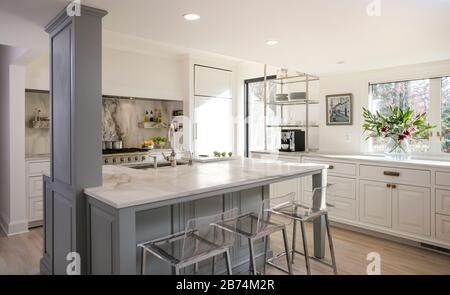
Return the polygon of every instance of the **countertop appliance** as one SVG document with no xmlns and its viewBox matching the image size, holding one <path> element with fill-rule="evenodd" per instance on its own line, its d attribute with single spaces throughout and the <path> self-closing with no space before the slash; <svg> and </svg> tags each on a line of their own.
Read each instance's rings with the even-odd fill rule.
<svg viewBox="0 0 450 295">
<path fill-rule="evenodd" d="M 280 151 L 285 152 L 292 152 L 305 151 L 305 133 L 303 130 L 295 129 L 291 129 L 289 130 L 282 130 L 281 133 L 281 146 Z"/>
</svg>

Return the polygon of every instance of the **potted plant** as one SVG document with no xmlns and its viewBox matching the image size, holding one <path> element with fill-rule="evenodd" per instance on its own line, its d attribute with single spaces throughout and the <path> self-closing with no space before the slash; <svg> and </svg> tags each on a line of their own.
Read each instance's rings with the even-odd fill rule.
<svg viewBox="0 0 450 295">
<path fill-rule="evenodd" d="M 167 140 L 165 137 L 155 137 L 154 136 L 153 141 L 156 146 L 156 147 L 161 149 L 164 148 Z"/>
<path fill-rule="evenodd" d="M 387 141 L 385 148 L 385 155 L 388 157 L 399 160 L 409 159 L 410 157 L 409 139 L 413 138 L 415 139 L 428 138 L 428 131 L 437 126 L 432 126 L 426 122 L 426 113 L 415 114 L 413 109 L 409 107 L 405 109 L 395 106 L 389 106 L 387 110 L 387 115 L 383 115 L 379 112 L 373 113 L 363 107 L 363 115 L 364 121 L 363 128 L 365 133 L 368 133 L 366 140 L 372 137 L 378 137 L 385 138 Z"/>
</svg>

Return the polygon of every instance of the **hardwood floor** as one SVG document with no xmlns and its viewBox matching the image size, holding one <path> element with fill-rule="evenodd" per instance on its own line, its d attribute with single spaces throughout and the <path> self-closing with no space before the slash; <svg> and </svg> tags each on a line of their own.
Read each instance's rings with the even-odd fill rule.
<svg viewBox="0 0 450 295">
<path fill-rule="evenodd" d="M 7 237 L 6 237 L 0 229 L 0 275 L 12 275 L 16 274 L 25 275 L 39 274 L 39 261 L 42 256 L 42 227 L 30 230 L 28 233 Z"/>
<path fill-rule="evenodd" d="M 343 275 L 366 274 L 367 261 L 366 257 L 369 252 L 378 252 L 381 256 L 381 264 L 382 274 L 423 274 L 450 275 L 450 256 L 374 237 L 369 236 L 344 229 L 333 227 L 332 231 L 335 247 L 336 257 L 339 274 Z M 9 237 L 0 234 L 0 275 L 15 274 L 22 274 L 27 275 L 39 273 L 39 260 L 42 254 L 42 228 L 36 228 L 25 234 Z M 312 274 L 332 274 L 331 269 L 316 262 L 311 261 Z M 303 256 L 297 255 L 294 266 L 295 274 L 306 274 Z M 281 251 L 281 236 L 273 235 L 271 247 L 276 251 Z M 312 237 L 311 226 L 307 225 L 310 252 L 312 253 Z M 268 274 L 282 274 L 277 269 L 268 266 Z M 280 258 L 278 262 L 283 267 L 285 260 Z M 296 244 L 301 247 L 301 240 L 299 239 Z M 291 240 L 291 232 L 289 228 L 289 237 Z M 326 256 L 329 257 L 329 251 Z"/>
</svg>

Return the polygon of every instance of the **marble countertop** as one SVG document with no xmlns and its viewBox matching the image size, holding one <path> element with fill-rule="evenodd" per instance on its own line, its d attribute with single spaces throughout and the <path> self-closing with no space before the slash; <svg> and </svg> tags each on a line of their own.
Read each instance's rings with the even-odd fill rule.
<svg viewBox="0 0 450 295">
<path fill-rule="evenodd" d="M 338 160 L 361 161 L 374 162 L 388 164 L 403 165 L 407 165 L 424 166 L 430 168 L 445 168 L 450 169 L 450 157 L 448 161 L 444 159 L 435 157 L 420 158 L 416 158 L 412 157 L 411 159 L 404 161 L 389 159 L 383 155 L 369 154 L 335 154 L 331 153 L 311 152 L 281 152 L 274 150 L 268 150 L 266 151 L 252 151 L 252 153 L 261 154 L 266 154 L 287 156 L 300 157 L 319 157 Z"/>
<path fill-rule="evenodd" d="M 276 182 L 293 176 L 305 174 L 327 168 L 327 165 L 292 163 L 283 163 L 271 160 L 249 159 L 236 160 L 208 163 L 196 163 L 192 166 L 163 167 L 156 169 L 151 168 L 144 170 L 138 170 L 122 166 L 103 165 L 103 186 L 85 189 L 85 194 L 116 208 L 123 208 L 184 197 L 247 185 L 256 185 L 266 182 Z"/>
</svg>

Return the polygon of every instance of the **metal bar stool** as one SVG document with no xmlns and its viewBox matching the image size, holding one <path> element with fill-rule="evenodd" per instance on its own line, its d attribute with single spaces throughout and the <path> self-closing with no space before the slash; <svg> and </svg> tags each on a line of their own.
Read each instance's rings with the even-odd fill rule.
<svg viewBox="0 0 450 295">
<path fill-rule="evenodd" d="M 141 274 L 145 274 L 146 266 L 147 254 L 150 253 L 171 265 L 176 275 L 179 275 L 182 269 L 189 266 L 194 265 L 194 272 L 198 273 L 198 263 L 205 260 L 212 258 L 212 273 L 214 274 L 215 270 L 216 256 L 223 255 L 226 261 L 227 273 L 231 276 L 232 270 L 230 248 L 234 244 L 235 236 L 229 229 L 235 229 L 238 213 L 238 209 L 236 208 L 220 214 L 197 218 L 188 220 L 185 231 L 174 234 L 154 240 L 138 244 L 137 246 L 142 249 L 141 264 Z"/>
<path fill-rule="evenodd" d="M 292 251 L 284 253 L 280 255 L 286 255 L 286 253 L 291 253 L 292 261 L 294 264 L 295 254 L 299 254 L 305 256 L 305 261 L 307 273 L 309 276 L 311 274 L 310 265 L 310 259 L 321 263 L 332 268 L 335 275 L 337 275 L 337 268 L 335 259 L 334 248 L 329 223 L 327 205 L 331 207 L 333 206 L 325 202 L 326 189 L 332 185 L 329 185 L 324 187 L 314 188 L 312 195 L 312 202 L 313 206 L 308 206 L 300 203 L 295 200 L 295 194 L 290 194 L 279 198 L 284 200 L 272 208 L 272 212 L 275 214 L 286 217 L 293 220 L 293 232 Z M 308 253 L 306 232 L 304 227 L 305 222 L 312 221 L 318 218 L 321 218 L 324 217 L 328 239 L 331 258 L 331 264 L 315 257 L 311 257 Z M 303 252 L 296 250 L 296 240 L 297 222 L 300 223 L 301 232 L 303 244 Z"/>
<path fill-rule="evenodd" d="M 243 214 L 237 217 L 236 228 L 231 230 L 239 236 L 248 240 L 249 250 L 249 272 L 254 275 L 258 274 L 256 267 L 256 259 L 254 242 L 259 239 L 264 239 L 264 262 L 267 261 L 268 244 L 270 235 L 276 232 L 282 232 L 284 244 L 285 252 L 289 254 L 288 238 L 285 223 L 281 223 L 271 220 L 272 215 L 272 211 L 270 207 L 271 203 L 276 202 L 276 199 L 271 198 L 261 202 L 256 211 Z M 287 270 L 279 266 L 274 265 L 276 268 L 293 275 L 292 267 L 289 255 L 286 255 Z M 264 263 L 264 269 L 263 273 L 265 273 L 266 267 L 266 263 Z"/>
</svg>

